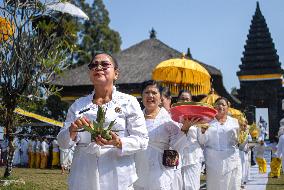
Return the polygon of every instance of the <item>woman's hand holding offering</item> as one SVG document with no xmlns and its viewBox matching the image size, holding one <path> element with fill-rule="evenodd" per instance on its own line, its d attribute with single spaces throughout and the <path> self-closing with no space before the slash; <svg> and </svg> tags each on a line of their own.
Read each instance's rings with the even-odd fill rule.
<svg viewBox="0 0 284 190">
<path fill-rule="evenodd" d="M 110 133 L 112 137 L 112 139 L 111 140 L 107 140 L 103 138 L 99 135 L 100 136 L 96 137 L 96 140 L 95 140 L 97 144 L 101 146 L 108 145 L 112 145 L 120 149 L 122 148 L 122 144 L 121 140 L 117 134 L 111 131 Z"/>
</svg>

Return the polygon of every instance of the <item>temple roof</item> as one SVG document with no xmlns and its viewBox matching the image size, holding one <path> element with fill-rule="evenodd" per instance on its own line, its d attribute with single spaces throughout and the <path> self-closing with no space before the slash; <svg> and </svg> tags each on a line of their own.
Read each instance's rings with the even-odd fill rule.
<svg viewBox="0 0 284 190">
<path fill-rule="evenodd" d="M 279 61 L 279 56 L 277 55 L 277 51 L 274 44 L 265 19 L 260 9 L 259 3 L 257 2 L 256 9 L 252 19 L 248 35 L 247 36 L 246 45 L 244 46 L 245 50 L 241 59 L 242 63 L 239 67 L 240 67 L 240 71 L 236 72 L 238 76 L 245 75 L 252 75 L 275 74 L 281 74 L 284 72 L 281 68 L 281 64 Z"/>
<path fill-rule="evenodd" d="M 168 46 L 159 40 L 155 38 L 150 38 L 132 46 L 118 53 L 113 55 L 117 59 L 120 71 L 119 80 L 115 83 L 120 84 L 137 83 L 141 83 L 146 80 L 150 80 L 152 76 L 152 71 L 159 63 L 168 59 L 181 57 L 182 53 Z M 87 63 L 86 64 L 64 71 L 61 77 L 55 77 L 53 84 L 61 86 L 77 86 L 92 85 L 89 79 Z M 220 71 L 214 67 L 203 63 L 197 60 L 195 60 L 207 69 L 211 76 L 216 75 L 220 76 L 222 75 Z"/>
</svg>

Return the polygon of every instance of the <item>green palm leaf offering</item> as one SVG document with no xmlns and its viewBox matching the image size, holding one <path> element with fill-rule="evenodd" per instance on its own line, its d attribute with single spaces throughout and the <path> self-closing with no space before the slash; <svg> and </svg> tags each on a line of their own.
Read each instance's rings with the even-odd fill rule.
<svg viewBox="0 0 284 190">
<path fill-rule="evenodd" d="M 91 133 L 91 138 L 94 139 L 98 136 L 100 135 L 103 138 L 107 140 L 111 140 L 112 138 L 110 132 L 112 128 L 116 123 L 115 120 L 110 122 L 109 126 L 106 128 L 104 128 L 105 119 L 106 111 L 101 107 L 103 106 L 98 106 L 97 116 L 96 121 L 94 121 L 92 122 L 93 126 L 93 128 L 89 126 L 83 126 L 84 130 L 85 131 L 89 131 L 87 132 Z"/>
</svg>

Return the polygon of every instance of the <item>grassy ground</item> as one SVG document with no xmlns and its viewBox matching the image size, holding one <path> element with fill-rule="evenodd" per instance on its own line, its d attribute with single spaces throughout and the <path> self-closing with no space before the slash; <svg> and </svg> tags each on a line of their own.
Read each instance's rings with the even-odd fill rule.
<svg viewBox="0 0 284 190">
<path fill-rule="evenodd" d="M 13 168 L 13 169 L 13 178 L 18 179 L 22 179 L 27 183 L 24 185 L 17 185 L 5 187 L 0 186 L 0 190 L 67 190 L 67 175 L 61 175 L 61 171 L 57 169 L 52 170 L 48 169 L 44 170 L 40 169 L 15 168 Z M 284 188 L 284 173 L 283 175 L 282 173 L 280 178 L 269 178 L 266 190 L 283 190 Z M 205 176 L 201 175 L 201 184 L 206 181 Z M 4 168 L 0 168 L 0 177 L 2 177 L 4 172 Z"/>
<path fill-rule="evenodd" d="M 280 178 L 270 178 L 269 176 L 268 183 L 266 189 L 267 190 L 283 190 L 284 188 L 284 174 L 281 174 Z"/>
<path fill-rule="evenodd" d="M 17 185 L 5 187 L 0 186 L 0 190 L 66 190 L 67 188 L 67 175 L 61 175 L 61 170 L 57 169 L 52 170 L 50 169 L 39 169 L 19 168 L 13 168 L 13 172 L 12 174 L 13 178 L 23 179 L 26 183 L 25 185 Z M 4 173 L 4 168 L 0 168 L 0 177 L 2 177 Z"/>
</svg>

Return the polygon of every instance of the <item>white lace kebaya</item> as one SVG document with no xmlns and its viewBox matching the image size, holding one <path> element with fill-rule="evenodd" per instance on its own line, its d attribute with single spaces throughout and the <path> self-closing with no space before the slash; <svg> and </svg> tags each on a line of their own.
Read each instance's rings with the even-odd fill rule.
<svg viewBox="0 0 284 190">
<path fill-rule="evenodd" d="M 112 100 L 102 106 L 106 111 L 106 126 L 115 119 L 116 123 L 111 130 L 117 131 L 122 143 L 122 150 L 112 146 L 100 146 L 94 142 L 91 142 L 91 136 L 89 132 L 79 132 L 74 142 L 70 138 L 69 127 L 77 118 L 84 116 L 91 120 L 95 120 L 97 112 L 98 106 L 92 103 L 94 93 L 79 99 L 72 104 L 68 111 L 67 117 L 64 125 L 64 129 L 58 134 L 58 142 L 61 147 L 66 148 L 71 146 L 75 143 L 77 144 L 74 155 L 69 180 L 69 190 L 127 190 L 137 179 L 137 177 L 134 160 L 134 154 L 147 148 L 148 142 L 148 134 L 145 123 L 144 115 L 136 98 L 132 96 L 116 91 L 115 87 L 113 87 Z"/>
</svg>

